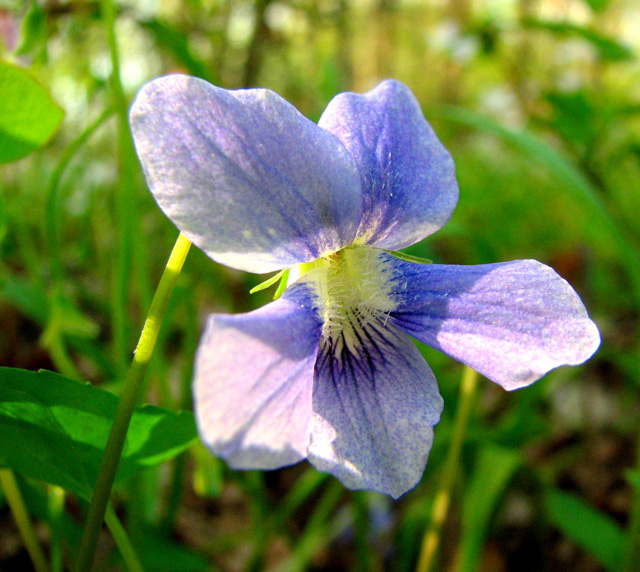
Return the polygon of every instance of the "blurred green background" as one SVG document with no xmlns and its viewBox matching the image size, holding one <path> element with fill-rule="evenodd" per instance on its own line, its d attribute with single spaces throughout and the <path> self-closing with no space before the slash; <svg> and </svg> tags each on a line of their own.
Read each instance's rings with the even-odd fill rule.
<svg viewBox="0 0 640 572">
<path fill-rule="evenodd" d="M 315 121 L 334 94 L 348 90 L 363 92 L 389 76 L 408 84 L 456 163 L 461 194 L 451 223 L 408 252 L 442 263 L 475 264 L 533 257 L 552 266 L 577 289 L 602 335 L 602 348 L 585 366 L 558 369 L 530 387 L 511 394 L 482 379 L 457 474 L 452 505 L 443 533 L 438 570 L 616 572 L 639 570 L 640 482 L 637 453 L 640 422 L 640 337 L 640 6 L 636 0 L 255 0 L 146 0 L 122 2 L 0 0 L 0 49 L 4 59 L 29 69 L 67 113 L 60 128 L 45 149 L 0 169 L 0 365 L 36 370 L 44 367 L 119 392 L 152 295 L 177 234 L 147 192 L 123 115 L 142 83 L 169 72 L 190 73 L 226 88 L 261 86 L 273 89 Z M 138 475 L 116 490 L 116 506 L 148 570 L 397 571 L 414 570 L 450 439 L 462 367 L 434 350 L 422 348 L 439 382 L 446 406 L 422 484 L 396 502 L 377 494 L 353 493 L 305 464 L 265 474 L 233 472 L 197 445 L 178 459 Z M 145 400 L 171 409 L 190 408 L 191 361 L 206 314 L 213 311 L 240 312 L 268 303 L 272 292 L 247 293 L 264 279 L 219 266 L 194 247 L 184 268 L 152 363 Z M 0 496 L 0 570 L 29 570 L 29 562 L 6 505 Z M 23 479 L 19 481 L 45 547 L 51 540 L 51 494 L 43 484 Z M 70 495 L 64 502 L 64 562 L 76 547 L 84 504 Z M 112 570 L 122 566 L 108 536 L 104 535 L 99 570 Z"/>
</svg>

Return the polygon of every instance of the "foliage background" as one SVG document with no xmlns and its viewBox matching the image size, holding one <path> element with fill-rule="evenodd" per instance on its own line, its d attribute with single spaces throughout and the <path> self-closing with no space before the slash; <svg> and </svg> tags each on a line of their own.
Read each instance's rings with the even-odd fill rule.
<svg viewBox="0 0 640 572">
<path fill-rule="evenodd" d="M 639 310 L 640 294 L 640 7 L 635 0 L 239 0 L 132 0 L 115 4 L 115 47 L 107 15 L 110 1 L 0 2 L 0 48 L 4 58 L 30 70 L 66 112 L 62 126 L 44 149 L 0 169 L 0 365 L 54 371 L 119 392 L 154 289 L 178 232 L 156 207 L 144 183 L 121 113 L 144 82 L 165 73 L 187 72 L 227 88 L 259 86 L 275 90 L 315 121 L 333 95 L 344 90 L 366 91 L 388 76 L 403 81 L 414 91 L 431 123 L 455 159 L 462 197 L 450 225 L 408 252 L 444 263 L 474 264 L 532 257 L 551 265 L 577 289 L 602 333 L 602 348 L 585 366 L 555 370 L 531 387 L 511 394 L 483 379 L 457 473 L 454 500 L 442 537 L 441 570 L 622 571 L 640 530 L 638 447 L 640 380 Z M 396 503 L 378 494 L 352 493 L 304 464 L 266 474 L 233 472 L 197 445 L 171 461 L 121 481 L 115 491 L 116 506 L 146 570 L 413 570 L 451 435 L 462 366 L 428 348 L 421 348 L 438 378 L 446 407 L 422 483 Z M 268 302 L 271 292 L 247 293 L 263 278 L 220 267 L 194 248 L 182 272 L 151 368 L 144 400 L 174 410 L 190 408 L 191 362 L 204 319 L 211 311 L 242 312 Z M 86 506 L 83 500 L 37 481 L 20 478 L 20 485 L 43 545 L 51 552 L 59 545 L 65 567 L 72 559 Z M 31 565 L 0 493 L 0 570 L 28 570 Z M 97 570 L 111 570 L 123 566 L 107 532 L 101 539 Z"/>
</svg>

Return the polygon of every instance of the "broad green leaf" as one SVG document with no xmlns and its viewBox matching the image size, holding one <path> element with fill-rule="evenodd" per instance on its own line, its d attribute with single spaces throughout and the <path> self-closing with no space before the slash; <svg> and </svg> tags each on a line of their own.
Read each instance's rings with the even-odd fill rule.
<svg viewBox="0 0 640 572">
<path fill-rule="evenodd" d="M 478 563 L 485 541 L 491 519 L 506 488 L 516 471 L 521 466 L 522 458 L 516 450 L 500 447 L 489 444 L 480 451 L 476 465 L 464 499 L 462 531 L 462 540 L 460 546 L 460 572 L 478 570 Z"/>
<path fill-rule="evenodd" d="M 545 30 L 563 36 L 577 36 L 582 38 L 592 44 L 598 51 L 601 58 L 612 61 L 621 61 L 634 59 L 634 55 L 632 49 L 627 46 L 587 28 L 568 22 L 557 22 L 542 20 L 531 18 L 527 18 L 522 21 L 524 27 L 529 28 Z"/>
<path fill-rule="evenodd" d="M 23 157 L 44 145 L 57 129 L 65 113 L 53 100 L 48 92 L 28 71 L 8 63 L 0 61 L 0 129 L 0 163 L 14 161 Z"/>
<path fill-rule="evenodd" d="M 91 385 L 79 383 L 57 374 L 45 371 L 36 372 L 2 367 L 0 374 L 0 466 L 8 467 L 25 476 L 59 486 L 89 499 L 98 473 L 104 448 L 118 401 L 115 395 Z M 121 479 L 140 469 L 160 463 L 180 453 L 192 444 L 197 437 L 193 415 L 189 412 L 174 413 L 155 406 L 137 407 L 132 419 L 117 476 Z"/>
<path fill-rule="evenodd" d="M 547 514 L 551 523 L 600 561 L 603 566 L 610 572 L 618 572 L 623 557 L 626 545 L 625 535 L 617 523 L 588 504 L 578 496 L 558 490 L 552 489 L 546 492 L 544 499 Z"/>
</svg>

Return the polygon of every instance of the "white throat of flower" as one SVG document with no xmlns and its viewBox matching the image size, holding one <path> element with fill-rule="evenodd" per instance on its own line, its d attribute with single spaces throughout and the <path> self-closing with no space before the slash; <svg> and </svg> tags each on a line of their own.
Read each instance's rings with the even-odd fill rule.
<svg viewBox="0 0 640 572">
<path fill-rule="evenodd" d="M 392 266 L 386 262 L 383 252 L 375 248 L 352 246 L 308 264 L 301 265 L 292 270 L 291 281 L 303 275 L 315 294 L 318 314 L 323 323 L 322 334 L 323 341 L 330 343 L 338 356 L 345 345 L 352 354 L 357 354 L 367 326 L 385 326 L 390 312 L 396 308 L 396 304 L 391 295 L 394 278 Z"/>
</svg>

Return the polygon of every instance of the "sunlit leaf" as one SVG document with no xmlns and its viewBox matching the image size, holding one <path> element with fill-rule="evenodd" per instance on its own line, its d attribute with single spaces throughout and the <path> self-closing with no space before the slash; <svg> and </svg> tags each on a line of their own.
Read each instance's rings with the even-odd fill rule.
<svg viewBox="0 0 640 572">
<path fill-rule="evenodd" d="M 632 49 L 625 45 L 613 39 L 587 28 L 568 22 L 557 22 L 542 20 L 531 18 L 525 18 L 522 23 L 524 27 L 545 30 L 563 36 L 575 36 L 580 37 L 592 44 L 598 51 L 601 58 L 612 61 L 620 61 L 633 59 L 634 55 Z"/>
<path fill-rule="evenodd" d="M 26 70 L 5 62 L 0 62 L 0 132 L 0 163 L 15 161 L 43 146 L 55 132 L 63 118 L 64 112 L 53 100 L 45 88 Z"/>
<path fill-rule="evenodd" d="M 98 472 L 104 448 L 118 401 L 115 395 L 90 385 L 76 382 L 57 374 L 45 371 L 36 372 L 0 367 L 0 466 L 8 467 L 25 476 L 59 486 L 89 499 Z M 155 406 L 137 407 L 132 419 L 117 476 L 123 478 L 142 468 L 154 465 L 173 457 L 189 447 L 197 438 L 193 415 L 189 412 L 174 413 Z"/>
<path fill-rule="evenodd" d="M 618 572 L 626 544 L 625 536 L 619 525 L 609 517 L 595 509 L 578 496 L 559 490 L 549 490 L 545 495 L 544 499 L 548 517 L 551 522 L 566 535 L 598 559 L 609 572 Z"/>
<path fill-rule="evenodd" d="M 609 5 L 610 1 L 611 0 L 584 0 L 586 4 L 588 4 L 591 8 L 593 10 L 596 12 L 600 11 L 604 9 Z"/>
</svg>

